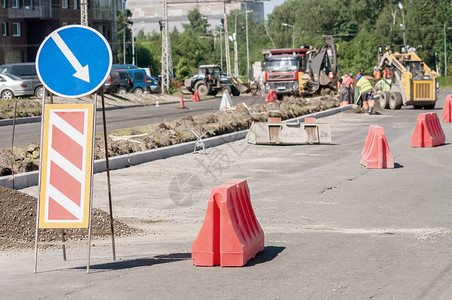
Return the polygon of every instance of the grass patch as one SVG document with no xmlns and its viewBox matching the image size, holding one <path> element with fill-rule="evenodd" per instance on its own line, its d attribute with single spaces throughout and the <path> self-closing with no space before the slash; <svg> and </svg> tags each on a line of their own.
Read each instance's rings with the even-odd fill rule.
<svg viewBox="0 0 452 300">
<path fill-rule="evenodd" d="M 25 98 L 24 99 L 20 98 L 22 99 L 17 99 L 17 104 L 16 117 L 28 117 L 37 116 L 41 115 L 41 103 L 38 101 Z M 0 99 L 0 119 L 10 119 L 14 117 L 14 108 L 15 100 L 4 100 Z"/>
<path fill-rule="evenodd" d="M 440 89 L 452 89 L 452 76 L 449 76 L 445 77 L 437 77 Z"/>
</svg>

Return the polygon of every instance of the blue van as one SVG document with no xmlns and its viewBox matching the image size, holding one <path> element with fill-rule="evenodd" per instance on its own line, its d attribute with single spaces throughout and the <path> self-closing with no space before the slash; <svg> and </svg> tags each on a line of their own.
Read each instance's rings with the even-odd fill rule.
<svg viewBox="0 0 452 300">
<path fill-rule="evenodd" d="M 136 94 L 139 95 L 143 94 L 143 92 L 147 92 L 149 91 L 148 82 L 148 78 L 144 69 L 123 69 L 123 71 L 127 72 L 132 82 L 132 86 L 131 91 Z"/>
</svg>

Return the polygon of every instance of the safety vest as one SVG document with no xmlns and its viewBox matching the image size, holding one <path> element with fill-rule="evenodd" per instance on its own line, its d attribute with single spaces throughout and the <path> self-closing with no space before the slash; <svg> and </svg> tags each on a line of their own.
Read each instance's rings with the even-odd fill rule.
<svg viewBox="0 0 452 300">
<path fill-rule="evenodd" d="M 380 80 L 381 84 L 381 90 L 384 91 L 390 91 L 391 85 L 391 79 L 384 79 Z"/>
<path fill-rule="evenodd" d="M 366 91 L 373 89 L 372 88 L 371 84 L 368 79 L 366 79 L 363 75 L 357 83 L 356 86 L 360 89 L 361 93 L 362 93 Z"/>
</svg>

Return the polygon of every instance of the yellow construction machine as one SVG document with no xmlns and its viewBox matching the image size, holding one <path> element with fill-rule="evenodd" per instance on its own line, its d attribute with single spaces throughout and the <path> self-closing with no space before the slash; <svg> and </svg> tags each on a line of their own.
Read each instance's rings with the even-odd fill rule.
<svg viewBox="0 0 452 300">
<path fill-rule="evenodd" d="M 390 90 L 380 94 L 379 104 L 381 108 L 399 109 L 405 105 L 412 105 L 416 108 L 434 109 L 437 99 L 437 74 L 429 68 L 415 52 L 413 48 L 406 53 L 393 53 L 389 50 L 382 55 L 380 46 L 379 51 L 379 64 L 378 69 L 392 73 Z"/>
</svg>

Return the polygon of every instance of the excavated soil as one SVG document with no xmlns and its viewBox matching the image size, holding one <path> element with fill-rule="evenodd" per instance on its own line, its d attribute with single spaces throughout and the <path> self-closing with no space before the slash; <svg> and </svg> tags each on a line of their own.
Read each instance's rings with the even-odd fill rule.
<svg viewBox="0 0 452 300">
<path fill-rule="evenodd" d="M 37 199 L 24 193 L 11 189 L 0 187 L 0 251 L 13 250 L 29 249 L 34 247 L 36 224 L 36 217 Z M 93 236 L 97 233 L 110 233 L 110 221 L 109 214 L 102 210 L 94 208 L 92 211 L 92 230 Z M 39 229 L 39 242 L 60 242 L 62 238 L 62 229 Z M 120 221 L 116 220 L 114 221 L 115 236 L 125 236 L 139 233 L 140 230 L 130 227 Z M 65 229 L 68 240 L 79 240 L 87 237 L 83 235 L 70 235 L 73 233 L 85 233 L 88 229 Z"/>
<path fill-rule="evenodd" d="M 283 101 L 277 101 L 266 104 L 258 104 L 248 107 L 242 103 L 238 104 L 233 110 L 223 111 L 193 117 L 188 116 L 174 121 L 120 131 L 127 132 L 127 138 L 119 139 L 115 138 L 114 131 L 107 139 L 109 156 L 115 156 L 153 149 L 190 141 L 196 140 L 196 136 L 187 130 L 191 129 L 201 136 L 204 132 L 206 137 L 235 132 L 249 128 L 253 121 L 267 121 L 269 113 L 277 112 L 284 120 L 332 108 L 338 106 L 338 102 L 335 98 L 327 96 L 308 99 L 292 97 L 285 97 Z M 15 148 L 13 157 L 9 149 L 0 149 L 0 174 L 5 176 L 12 174 L 11 163 L 12 161 L 15 174 L 29 171 L 38 170 L 39 160 L 39 145 L 33 144 L 23 148 Z M 95 159 L 104 158 L 104 136 L 98 135 L 95 139 Z"/>
</svg>

